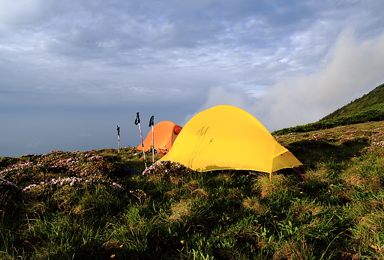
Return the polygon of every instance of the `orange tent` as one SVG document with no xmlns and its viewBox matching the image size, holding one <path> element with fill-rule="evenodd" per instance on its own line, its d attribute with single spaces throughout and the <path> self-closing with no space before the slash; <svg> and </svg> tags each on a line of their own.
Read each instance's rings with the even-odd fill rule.
<svg viewBox="0 0 384 260">
<path fill-rule="evenodd" d="M 163 153 L 168 152 L 171 148 L 175 140 L 182 128 L 181 126 L 177 125 L 172 122 L 168 121 L 162 121 L 155 125 L 153 129 L 154 133 L 154 146 L 157 151 Z M 152 131 L 151 129 L 143 143 L 144 145 L 144 151 L 150 151 L 153 143 L 152 140 Z M 141 144 L 135 148 L 142 151 L 142 146 Z"/>
</svg>

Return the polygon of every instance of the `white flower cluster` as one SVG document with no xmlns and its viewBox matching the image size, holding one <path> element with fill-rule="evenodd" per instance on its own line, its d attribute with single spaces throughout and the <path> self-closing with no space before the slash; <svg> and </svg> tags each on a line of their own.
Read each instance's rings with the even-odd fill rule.
<svg viewBox="0 0 384 260">
<path fill-rule="evenodd" d="M 93 156 L 92 156 L 88 158 L 89 161 L 96 160 L 104 159 L 102 158 L 104 157 L 97 155 Z"/>
<path fill-rule="evenodd" d="M 150 174 L 155 172 L 157 168 L 164 166 L 163 161 L 157 161 L 157 162 L 153 164 L 147 168 L 142 172 L 142 175 L 145 175 Z M 186 166 L 177 162 L 166 161 L 172 163 L 172 166 L 179 169 L 179 168 L 183 167 L 186 168 Z M 165 170 L 166 174 L 168 171 L 169 170 Z"/>
<path fill-rule="evenodd" d="M 372 140 L 375 141 L 382 139 L 383 135 L 383 132 L 380 132 L 376 134 L 371 137 Z"/>
<path fill-rule="evenodd" d="M 353 141 L 354 137 L 354 134 L 352 133 L 348 135 L 341 135 L 340 139 L 343 140 L 351 140 L 352 139 Z"/>
<path fill-rule="evenodd" d="M 28 167 L 32 167 L 33 165 L 33 163 L 28 161 L 27 162 L 18 164 L 15 164 L 8 168 L 0 172 L 0 175 L 4 174 L 2 173 L 6 173 L 8 172 L 20 170 Z"/>
<path fill-rule="evenodd" d="M 376 146 L 380 146 L 380 147 L 384 148 L 384 141 L 381 141 L 377 142 L 372 142 L 372 145 Z"/>
<path fill-rule="evenodd" d="M 3 183 L 7 186 L 15 186 L 13 183 L 3 178 L 0 178 L 0 183 Z"/>
<path fill-rule="evenodd" d="M 142 175 L 145 175 L 153 173 L 156 171 L 156 168 L 163 166 L 163 162 L 161 161 L 157 161 L 157 162 L 153 164 L 147 168 L 143 171 Z"/>
<path fill-rule="evenodd" d="M 116 187 L 124 190 L 124 188 L 120 185 L 115 182 L 113 182 L 112 185 Z"/>
<path fill-rule="evenodd" d="M 324 133 L 321 132 L 313 134 L 311 138 L 309 139 L 312 140 L 316 140 L 316 141 L 324 137 L 326 135 Z"/>
<path fill-rule="evenodd" d="M 52 168 L 61 169 L 61 168 L 70 166 L 70 164 L 72 169 L 74 164 L 75 165 L 80 161 L 78 160 L 82 158 L 75 158 L 71 157 L 67 159 L 63 159 L 57 160 L 53 162 L 55 164 L 47 166 L 50 168 Z"/>
<path fill-rule="evenodd" d="M 80 178 L 74 177 L 70 177 L 62 179 L 59 176 L 59 179 L 57 180 L 53 178 L 50 183 L 54 185 L 60 183 L 58 184 L 62 185 L 66 183 L 69 183 L 70 185 L 71 186 L 72 186 L 77 183 L 81 183 L 83 180 Z"/>
<path fill-rule="evenodd" d="M 31 190 L 31 189 L 39 186 L 41 185 L 32 184 L 28 186 L 23 189 L 22 192 L 25 192 Z"/>
<path fill-rule="evenodd" d="M 32 184 L 26 187 L 21 191 L 24 192 L 32 190 L 30 189 L 42 187 L 46 185 L 59 185 L 61 186 L 67 184 L 68 182 L 71 187 L 77 183 L 81 183 L 83 180 L 80 178 L 74 177 L 70 177 L 62 179 L 59 176 L 59 179 L 51 179 L 51 181 L 46 180 L 40 183 L 40 185 L 34 184 Z M 86 182 L 89 182 L 89 180 L 86 180 Z M 91 179 L 90 179 L 91 181 L 93 180 Z"/>
<path fill-rule="evenodd" d="M 120 189 L 124 189 L 121 185 L 116 183 L 117 182 L 112 183 L 112 180 L 104 179 L 104 171 L 105 165 L 102 163 L 94 163 L 94 161 L 102 161 L 105 157 L 98 155 L 93 155 L 92 151 L 86 154 L 79 152 L 74 152 L 67 157 L 68 152 L 52 152 L 42 155 L 38 162 L 32 163 L 34 162 L 27 161 L 23 163 L 18 163 L 1 170 L 0 173 L 0 185 L 17 186 L 6 180 L 9 174 L 15 174 L 16 179 L 14 180 L 16 184 L 20 181 L 25 181 L 25 178 L 20 178 L 28 175 L 30 172 L 24 172 L 21 170 L 29 170 L 29 168 L 40 170 L 38 167 L 45 165 L 44 166 L 54 170 L 74 174 L 69 174 L 77 177 L 71 177 L 65 178 L 59 177 L 58 179 L 46 180 L 40 180 L 39 183 L 31 184 L 23 189 L 22 192 L 26 192 L 38 188 L 57 185 L 62 186 L 64 185 L 75 186 L 82 183 L 104 183 Z M 57 158 L 59 157 L 63 157 L 62 154 L 67 158 Z"/>
<path fill-rule="evenodd" d="M 52 185 L 50 186 L 57 185 L 62 186 L 68 184 L 71 186 L 74 186 L 75 184 L 79 184 L 83 182 L 87 183 L 91 183 L 95 181 L 91 178 L 84 181 L 82 178 L 72 177 L 65 178 L 61 179 L 59 176 L 59 179 L 54 179 L 54 178 L 49 181 L 47 180 L 44 181 L 46 182 L 42 182 L 38 185 L 36 184 L 32 184 L 26 187 L 22 190 L 22 192 L 26 192 L 31 190 L 35 188 L 39 188 L 48 185 Z M 122 189 L 124 189 L 121 185 L 114 182 L 111 184 L 115 187 Z"/>
</svg>

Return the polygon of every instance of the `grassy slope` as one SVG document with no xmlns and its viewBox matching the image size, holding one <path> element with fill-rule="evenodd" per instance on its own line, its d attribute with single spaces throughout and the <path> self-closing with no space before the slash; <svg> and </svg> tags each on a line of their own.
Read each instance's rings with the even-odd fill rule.
<svg viewBox="0 0 384 260">
<path fill-rule="evenodd" d="M 342 117 L 346 117 L 353 116 L 362 112 L 370 111 L 371 110 L 384 111 L 384 83 L 367 94 L 346 105 L 320 120 L 320 121 L 324 121 L 332 119 L 336 119 Z"/>
<path fill-rule="evenodd" d="M 317 130 L 330 128 L 338 126 L 360 123 L 371 121 L 380 121 L 384 120 L 384 83 L 367 94 L 357 99 L 345 106 L 335 111 L 329 115 L 317 122 L 305 125 L 287 128 L 283 129 L 273 132 L 274 135 L 280 135 L 289 133 L 294 132 L 305 132 Z"/>
<path fill-rule="evenodd" d="M 0 171 L 3 177 L 17 186 L 0 185 L 0 242 L 0 259 L 360 259 L 384 259 L 384 122 L 371 122 L 318 131 L 277 136 L 278 141 L 290 149 L 305 165 L 301 170 L 307 180 L 302 180 L 295 172 L 288 170 L 274 174 L 271 183 L 267 176 L 254 177 L 234 172 L 196 173 L 177 165 L 156 165 L 146 177 L 123 168 L 127 168 L 141 172 L 143 168 L 143 161 L 129 149 L 124 149 L 119 153 L 114 149 L 82 153 L 53 152 L 45 155 L 10 158 L 0 158 Z M 39 184 L 25 193 L 20 190 L 33 183 Z M 77 178 L 55 184 L 51 180 L 65 179 L 72 176 Z"/>
</svg>

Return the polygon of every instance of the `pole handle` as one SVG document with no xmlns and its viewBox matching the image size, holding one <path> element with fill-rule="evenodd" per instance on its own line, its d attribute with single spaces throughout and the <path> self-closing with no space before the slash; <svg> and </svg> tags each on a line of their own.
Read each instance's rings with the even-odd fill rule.
<svg viewBox="0 0 384 260">
<path fill-rule="evenodd" d="M 137 112 L 137 116 L 134 123 L 136 125 L 140 124 L 140 121 L 139 112 Z"/>
<path fill-rule="evenodd" d="M 149 123 L 149 127 L 154 126 L 154 117 L 153 115 L 150 119 Z"/>
</svg>

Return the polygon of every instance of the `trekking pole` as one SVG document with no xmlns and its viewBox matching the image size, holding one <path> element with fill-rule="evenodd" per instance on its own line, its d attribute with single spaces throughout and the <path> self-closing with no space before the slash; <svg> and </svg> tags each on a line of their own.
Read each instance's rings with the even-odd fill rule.
<svg viewBox="0 0 384 260">
<path fill-rule="evenodd" d="M 120 149 L 120 128 L 117 124 L 118 141 L 118 152 Z"/>
<path fill-rule="evenodd" d="M 141 141 L 143 152 L 145 167 L 146 168 L 147 168 L 145 156 L 144 145 L 142 135 L 141 129 L 140 122 L 139 112 L 137 112 L 137 116 L 135 121 L 134 123 L 139 126 L 139 129 Z"/>
<path fill-rule="evenodd" d="M 153 115 L 150 119 L 149 123 L 149 127 L 152 127 L 152 150 L 153 164 L 154 162 L 154 149 L 155 151 L 154 144 L 154 127 L 153 129 L 154 123 L 154 117 Z"/>
</svg>

